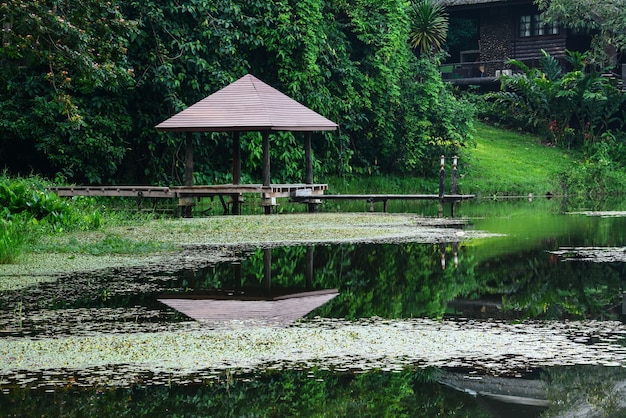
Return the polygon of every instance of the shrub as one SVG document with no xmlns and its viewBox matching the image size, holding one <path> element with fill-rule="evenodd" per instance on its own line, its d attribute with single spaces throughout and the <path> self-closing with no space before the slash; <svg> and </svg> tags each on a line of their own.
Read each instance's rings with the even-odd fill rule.
<svg viewBox="0 0 626 418">
<path fill-rule="evenodd" d="M 18 219 L 14 220 L 0 219 L 0 264 L 6 264 L 15 263 L 23 253 L 28 243 L 29 229 L 26 223 Z"/>
<path fill-rule="evenodd" d="M 101 225 L 101 214 L 93 208 L 95 202 L 92 198 L 78 197 L 69 200 L 60 197 L 48 190 L 46 183 L 37 177 L 12 179 L 5 176 L 0 178 L 0 218 L 12 220 L 15 216 L 25 216 L 35 225 L 47 226 L 55 230 L 95 229 Z"/>
<path fill-rule="evenodd" d="M 610 142 L 606 141 L 591 143 L 587 145 L 585 151 L 587 158 L 579 164 L 572 167 L 563 177 L 562 183 L 566 192 L 570 194 L 579 193 L 589 196 L 617 193 L 623 193 L 622 186 L 626 181 L 624 171 L 620 169 L 619 164 L 615 163 L 613 159 L 613 153 Z"/>
</svg>

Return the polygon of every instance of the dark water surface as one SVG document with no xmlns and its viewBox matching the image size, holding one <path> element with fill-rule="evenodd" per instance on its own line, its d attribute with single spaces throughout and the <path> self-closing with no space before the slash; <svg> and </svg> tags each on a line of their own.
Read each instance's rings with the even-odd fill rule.
<svg viewBox="0 0 626 418">
<path fill-rule="evenodd" d="M 526 325 L 579 327 L 568 335 L 569 342 L 589 350 L 593 354 L 537 366 L 494 351 L 492 360 L 481 361 L 468 345 L 468 357 L 436 364 L 406 359 L 390 367 L 360 367 L 365 355 L 338 350 L 336 358 L 317 363 L 273 360 L 256 367 L 231 366 L 180 374 L 113 360 L 85 368 L 56 365 L 54 353 L 36 356 L 51 363 L 0 369 L 0 416 L 460 416 L 467 417 L 592 416 L 625 416 L 626 368 L 623 299 L 626 270 L 626 206 L 621 202 L 572 207 L 561 201 L 464 202 L 456 211 L 469 222 L 458 231 L 458 243 L 350 244 L 282 247 L 248 250 L 226 249 L 229 261 L 221 263 L 196 261 L 180 268 L 178 264 L 115 269 L 71 275 L 24 289 L 0 292 L 0 335 L 8 347 L 29 340 L 28 350 L 61 341 L 99 344 L 102 336 L 190 334 L 236 327 L 244 337 L 266 327 L 290 330 L 299 323 L 323 335 L 352 322 L 378 329 L 382 326 L 406 327 L 423 318 L 478 331 L 511 325 L 519 326 L 521 340 Z M 502 235 L 482 239 L 462 240 L 468 228 Z"/>
</svg>

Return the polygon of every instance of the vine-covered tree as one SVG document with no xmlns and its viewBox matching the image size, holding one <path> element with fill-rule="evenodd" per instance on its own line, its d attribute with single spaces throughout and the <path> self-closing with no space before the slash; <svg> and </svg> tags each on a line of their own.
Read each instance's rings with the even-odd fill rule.
<svg viewBox="0 0 626 418">
<path fill-rule="evenodd" d="M 445 147 L 456 146 L 469 140 L 471 110 L 456 101 L 442 82 L 432 63 L 419 61 L 410 49 L 407 1 L 385 0 L 373 3 L 356 1 L 288 0 L 276 3 L 235 0 L 193 0 L 177 2 L 158 0 L 86 0 L 78 4 L 64 0 L 10 0 L 0 5 L 0 20 L 4 29 L 0 57 L 0 163 L 13 171 L 34 171 L 47 175 L 60 174 L 75 182 L 125 182 L 176 183 L 183 169 L 181 135 L 157 133 L 153 126 L 249 72 L 340 125 L 339 133 L 316 134 L 313 147 L 317 173 L 375 172 L 428 174 L 431 160 Z M 230 136 L 223 134 L 196 134 L 195 181 L 208 184 L 227 180 L 230 163 Z M 275 181 L 302 181 L 302 137 L 286 132 L 272 137 L 272 176 Z M 244 182 L 260 176 L 261 157 L 260 134 L 243 135 Z"/>
<path fill-rule="evenodd" d="M 0 53 L 0 149 L 4 157 L 2 163 L 19 172 L 45 171 L 46 167 L 74 179 L 95 182 L 114 174 L 126 152 L 125 137 L 131 130 L 131 119 L 126 109 L 126 92 L 133 84 L 133 70 L 128 64 L 126 53 L 129 38 L 135 34 L 137 23 L 125 19 L 120 10 L 118 1 L 85 0 L 78 2 L 61 0 L 51 1 L 8 0 L 0 4 L 0 23 L 3 29 Z M 41 158 L 31 158 L 34 153 Z"/>
</svg>

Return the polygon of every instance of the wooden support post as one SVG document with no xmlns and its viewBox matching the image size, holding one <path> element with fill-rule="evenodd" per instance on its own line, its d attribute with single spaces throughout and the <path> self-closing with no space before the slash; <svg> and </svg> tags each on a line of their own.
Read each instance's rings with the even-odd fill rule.
<svg viewBox="0 0 626 418">
<path fill-rule="evenodd" d="M 186 136 L 185 151 L 185 186 L 193 186 L 194 183 L 193 178 L 193 154 L 194 150 L 193 141 L 193 136 L 192 132 L 187 132 Z M 182 198 L 180 203 L 181 207 L 182 216 L 188 218 L 192 217 L 193 199 L 191 198 Z"/>
<path fill-rule="evenodd" d="M 440 250 L 440 257 L 441 269 L 444 270 L 445 270 L 446 266 L 446 245 L 445 243 L 441 243 L 439 244 Z"/>
<path fill-rule="evenodd" d="M 232 263 L 232 264 L 234 276 L 234 289 L 238 291 L 241 290 L 242 284 L 241 277 L 242 279 L 242 270 L 241 261 L 236 261 Z"/>
<path fill-rule="evenodd" d="M 305 178 L 305 184 L 313 184 L 314 180 L 313 169 L 312 142 L 311 138 L 312 133 L 307 131 L 305 134 L 305 171 L 306 169 Z M 308 203 L 308 212 L 311 213 L 316 212 L 319 204 L 313 203 Z"/>
<path fill-rule="evenodd" d="M 233 132 L 232 151 L 232 184 L 241 184 L 241 159 L 240 136 L 240 132 Z"/>
<path fill-rule="evenodd" d="M 241 183 L 241 160 L 240 137 L 240 132 L 235 131 L 237 132 L 233 132 L 232 155 L 232 181 L 233 185 L 237 185 Z M 237 193 L 231 196 L 232 204 L 232 214 L 236 215 L 240 214 L 240 197 Z"/>
<path fill-rule="evenodd" d="M 313 289 L 314 279 L 314 246 L 306 246 L 306 269 L 305 273 L 306 283 L 306 289 Z"/>
<path fill-rule="evenodd" d="M 454 156 L 453 159 L 452 177 L 451 188 L 451 194 L 457 194 L 457 181 L 458 161 L 458 156 Z"/>
<path fill-rule="evenodd" d="M 440 163 L 440 167 L 439 190 L 439 216 L 442 217 L 443 215 L 444 189 L 445 185 L 445 156 L 441 154 Z"/>
<path fill-rule="evenodd" d="M 263 179 L 263 186 L 268 187 L 271 185 L 270 164 L 270 159 L 269 136 L 269 132 L 265 131 L 262 134 L 263 161 L 262 175 Z M 264 206 L 265 214 L 272 214 L 272 207 L 270 203 L 266 201 Z"/>
<path fill-rule="evenodd" d="M 452 178 L 451 183 L 451 194 L 457 194 L 457 182 L 458 160 L 458 156 L 455 155 L 453 158 Z M 455 203 L 453 200 L 451 203 L 451 217 L 455 217 Z"/>
<path fill-rule="evenodd" d="M 453 256 L 453 260 L 455 268 L 458 268 L 459 265 L 458 248 L 459 243 L 455 241 L 455 242 L 452 243 Z"/>
<path fill-rule="evenodd" d="M 311 132 L 305 132 L 305 163 L 306 167 L 305 184 L 313 184 L 314 179 L 313 172 L 313 164 L 312 149 Z"/>
<path fill-rule="evenodd" d="M 267 187 L 271 185 L 270 162 L 269 134 L 269 132 L 265 131 L 262 134 L 262 151 L 263 161 L 262 174 L 263 186 Z"/>
<path fill-rule="evenodd" d="M 185 151 L 185 186 L 193 186 L 193 155 L 194 149 L 192 132 L 187 132 L 186 138 Z"/>
</svg>

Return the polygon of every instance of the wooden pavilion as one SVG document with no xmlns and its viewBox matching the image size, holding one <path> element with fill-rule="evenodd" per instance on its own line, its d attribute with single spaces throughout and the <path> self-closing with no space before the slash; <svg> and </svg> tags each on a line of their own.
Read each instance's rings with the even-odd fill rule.
<svg viewBox="0 0 626 418">
<path fill-rule="evenodd" d="M 156 126 L 157 130 L 164 132 L 186 132 L 185 175 L 185 184 L 181 196 L 188 199 L 180 203 L 186 206 L 189 214 L 193 197 L 230 195 L 232 199 L 232 214 L 238 214 L 243 193 L 260 193 L 266 213 L 271 213 L 277 197 L 298 197 L 322 195 L 327 188 L 327 184 L 314 184 L 311 141 L 311 132 L 336 130 L 338 125 L 249 74 L 192 105 Z M 193 147 L 192 132 L 231 132 L 233 138 L 232 161 L 232 184 L 208 186 L 193 186 Z M 275 131 L 305 132 L 305 184 L 294 184 L 272 185 L 270 171 L 270 134 Z M 263 140 L 263 155 L 262 184 L 241 185 L 241 161 L 240 132 L 261 131 Z"/>
</svg>

